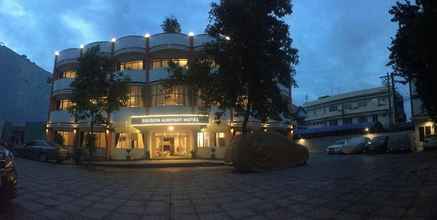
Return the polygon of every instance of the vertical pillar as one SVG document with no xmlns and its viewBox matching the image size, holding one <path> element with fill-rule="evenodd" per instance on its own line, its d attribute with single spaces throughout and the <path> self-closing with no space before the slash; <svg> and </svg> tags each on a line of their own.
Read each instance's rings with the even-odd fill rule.
<svg viewBox="0 0 437 220">
<path fill-rule="evenodd" d="M 145 106 L 146 112 L 147 113 L 149 109 L 150 106 L 151 108 L 151 97 L 152 99 L 150 86 L 148 85 L 150 78 L 149 76 L 150 72 L 150 61 L 151 63 L 150 54 L 150 34 L 145 34 L 144 39 L 145 48 L 144 50 L 143 67 L 145 74 L 145 83 L 143 95 L 143 102 Z"/>
<path fill-rule="evenodd" d="M 52 109 L 53 103 L 53 96 L 54 80 L 56 80 L 58 76 L 57 69 L 57 64 L 58 60 L 59 52 L 56 51 L 55 53 L 53 70 L 52 77 L 50 78 L 48 83 L 50 83 L 50 90 L 49 101 L 47 118 L 46 129 L 46 137 L 49 141 L 53 140 L 53 136 L 51 133 L 53 129 L 51 127 L 49 130 L 48 125 L 49 122 L 50 124 L 50 117 Z"/>
</svg>

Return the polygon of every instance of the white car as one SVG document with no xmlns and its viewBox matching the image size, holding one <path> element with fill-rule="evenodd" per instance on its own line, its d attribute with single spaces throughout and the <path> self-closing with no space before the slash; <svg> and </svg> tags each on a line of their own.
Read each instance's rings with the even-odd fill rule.
<svg viewBox="0 0 437 220">
<path fill-rule="evenodd" d="M 356 137 L 351 139 L 341 148 L 341 152 L 345 154 L 351 154 L 362 153 L 365 148 L 367 142 L 369 142 L 369 139 L 365 137 Z"/>
<path fill-rule="evenodd" d="M 326 152 L 329 154 L 333 154 L 340 153 L 342 152 L 342 148 L 346 143 L 347 145 L 348 141 L 347 139 L 342 139 L 344 140 L 338 140 L 333 144 L 335 145 L 331 145 L 326 148 Z"/>
</svg>

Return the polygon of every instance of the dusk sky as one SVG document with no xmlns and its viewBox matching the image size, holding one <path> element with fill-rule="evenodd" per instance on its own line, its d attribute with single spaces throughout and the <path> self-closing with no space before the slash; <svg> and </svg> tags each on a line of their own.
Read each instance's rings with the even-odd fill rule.
<svg viewBox="0 0 437 220">
<path fill-rule="evenodd" d="M 391 70 L 385 66 L 388 60 L 388 50 L 390 39 L 395 33 L 398 26 L 390 21 L 389 9 L 395 4 L 396 0 L 294 0 L 294 13 L 286 19 L 289 24 L 295 47 L 299 49 L 300 62 L 297 68 L 296 79 L 300 88 L 293 89 L 294 104 L 302 104 L 306 98 L 313 100 L 320 96 L 373 87 L 381 85 L 380 76 Z M 160 25 L 165 16 L 174 15 L 180 21 L 183 32 L 202 33 L 207 25 L 210 0 L 170 0 L 148 1 L 90 0 L 0 0 L 0 41 L 20 54 L 25 54 L 33 61 L 48 71 L 52 71 L 54 51 L 74 47 L 94 41 L 109 40 L 113 37 L 118 37 L 131 34 L 142 35 L 147 32 L 151 34 L 161 32 Z M 405 103 L 409 102 L 407 90 L 404 86 L 399 89 L 404 96 Z M 407 105 L 405 111 L 409 112 Z"/>
</svg>

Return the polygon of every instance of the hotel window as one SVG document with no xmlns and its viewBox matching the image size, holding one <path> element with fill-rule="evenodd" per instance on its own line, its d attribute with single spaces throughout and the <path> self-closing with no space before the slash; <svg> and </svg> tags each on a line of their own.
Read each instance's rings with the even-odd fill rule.
<svg viewBox="0 0 437 220">
<path fill-rule="evenodd" d="M 169 67 L 169 63 L 172 62 L 182 67 L 186 67 L 188 63 L 188 59 L 153 59 L 152 62 L 152 69 L 167 68 Z"/>
<path fill-rule="evenodd" d="M 223 132 L 219 132 L 215 133 L 215 138 L 216 144 L 214 144 L 218 147 L 224 147 L 225 145 L 225 133 Z"/>
<path fill-rule="evenodd" d="M 207 132 L 198 132 L 197 135 L 197 146 L 200 148 L 208 147 L 210 146 L 209 137 L 209 133 Z"/>
<path fill-rule="evenodd" d="M 126 70 L 143 70 L 143 61 L 139 60 L 135 61 L 124 62 L 120 64 L 120 69 L 121 71 Z"/>
<path fill-rule="evenodd" d="M 57 110 L 66 111 L 71 107 L 73 106 L 73 102 L 72 104 L 71 100 L 65 99 L 61 99 L 63 100 L 59 100 L 58 103 Z"/>
<path fill-rule="evenodd" d="M 180 106 L 185 104 L 184 100 L 185 98 L 185 92 L 183 87 L 177 86 L 170 88 L 165 88 L 161 86 L 156 86 L 152 88 L 154 89 L 152 94 L 153 98 L 153 103 L 157 106 Z"/>
<path fill-rule="evenodd" d="M 343 105 L 343 109 L 347 110 L 351 110 L 352 108 L 352 104 L 351 103 L 347 103 Z"/>
<path fill-rule="evenodd" d="M 71 71 L 72 70 L 68 71 L 64 71 L 61 75 L 61 78 L 64 78 L 73 79 L 77 77 L 77 72 L 75 71 Z"/>
<path fill-rule="evenodd" d="M 61 137 L 62 135 L 63 141 L 63 145 L 66 146 L 73 146 L 74 144 L 74 134 L 73 132 L 61 131 L 57 131 L 57 132 Z"/>
<path fill-rule="evenodd" d="M 337 126 L 338 125 L 338 121 L 336 120 L 331 120 L 327 123 L 329 123 L 329 126 Z"/>
<path fill-rule="evenodd" d="M 123 149 L 129 149 L 134 148 L 143 149 L 144 147 L 143 137 L 141 133 L 131 133 L 130 135 L 127 133 L 117 133 L 115 138 L 116 144 L 116 148 Z"/>
<path fill-rule="evenodd" d="M 142 107 L 143 105 L 143 87 L 141 86 L 130 86 L 129 88 L 128 97 L 126 105 L 126 107 Z"/>
<path fill-rule="evenodd" d="M 105 148 L 106 146 L 106 142 L 105 133 L 103 132 L 96 132 L 98 133 L 94 133 L 95 137 L 95 144 L 96 148 Z M 84 134 L 86 135 L 83 135 L 81 146 L 86 146 L 86 136 L 89 134 Z"/>
<path fill-rule="evenodd" d="M 378 122 L 378 115 L 374 114 L 376 115 L 372 115 L 372 122 Z"/>
</svg>

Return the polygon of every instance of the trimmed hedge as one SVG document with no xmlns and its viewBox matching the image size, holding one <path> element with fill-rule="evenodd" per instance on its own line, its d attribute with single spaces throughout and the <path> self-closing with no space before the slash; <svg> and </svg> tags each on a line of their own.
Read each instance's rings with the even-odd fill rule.
<svg viewBox="0 0 437 220">
<path fill-rule="evenodd" d="M 237 136 L 231 143 L 225 156 L 225 161 L 231 162 L 236 170 L 242 172 L 246 172 L 264 170 L 281 169 L 305 164 L 309 157 L 309 152 L 304 146 L 294 143 L 284 136 L 276 133 L 257 132 L 243 136 Z"/>
</svg>

